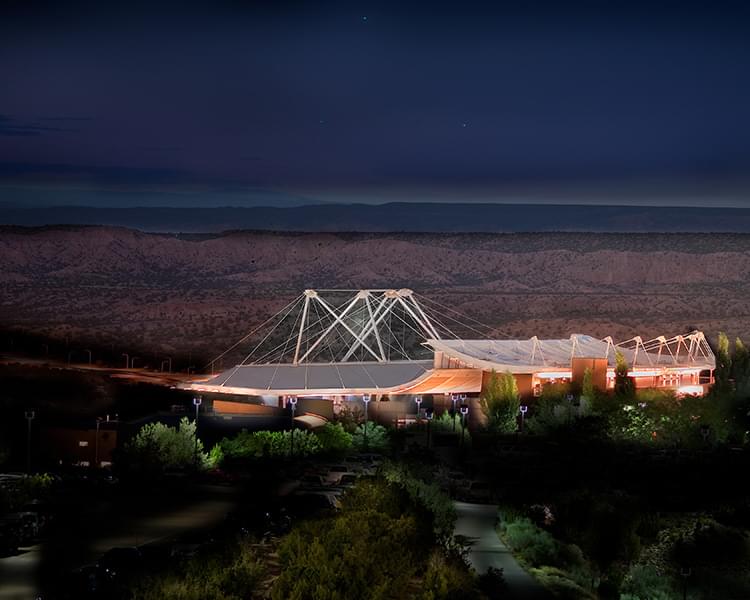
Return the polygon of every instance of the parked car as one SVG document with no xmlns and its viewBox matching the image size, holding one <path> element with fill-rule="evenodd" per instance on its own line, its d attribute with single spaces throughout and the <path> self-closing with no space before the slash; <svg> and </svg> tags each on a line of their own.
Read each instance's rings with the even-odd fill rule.
<svg viewBox="0 0 750 600">
<path fill-rule="evenodd" d="M 20 542 L 20 537 L 15 523 L 2 520 L 0 520 L 0 556 L 7 556 L 15 554 L 18 550 Z"/>
<path fill-rule="evenodd" d="M 322 475 L 314 474 L 304 474 L 299 480 L 300 484 L 299 488 L 320 488 L 324 487 L 327 483 Z"/>
<path fill-rule="evenodd" d="M 38 514 L 34 512 L 17 512 L 4 515 L 3 521 L 7 527 L 15 531 L 19 545 L 26 545 L 31 544 L 37 540 L 41 529 L 40 524 L 40 518 Z"/>
<path fill-rule="evenodd" d="M 288 502 L 289 510 L 293 515 L 306 516 L 312 515 L 321 511 L 338 510 L 340 507 L 339 497 L 340 493 L 328 490 L 324 491 L 310 490 L 312 491 L 300 491 L 296 492 L 289 497 Z"/>
<path fill-rule="evenodd" d="M 337 483 L 338 486 L 349 487 L 355 484 L 359 476 L 355 473 L 343 473 L 339 479 Z"/>
</svg>

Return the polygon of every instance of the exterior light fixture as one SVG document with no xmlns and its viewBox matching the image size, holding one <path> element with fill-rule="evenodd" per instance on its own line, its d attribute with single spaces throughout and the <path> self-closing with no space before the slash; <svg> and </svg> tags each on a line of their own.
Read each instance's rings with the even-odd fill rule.
<svg viewBox="0 0 750 600">
<path fill-rule="evenodd" d="M 364 406 L 365 410 L 364 411 L 365 415 L 364 430 L 364 446 L 366 450 L 368 446 L 367 438 L 368 422 L 368 406 L 371 400 L 371 394 L 363 394 L 362 399 Z"/>
<path fill-rule="evenodd" d="M 290 455 L 293 456 L 294 454 L 294 418 L 296 407 L 298 401 L 296 397 L 292 396 L 287 396 L 287 403 L 291 410 L 291 421 L 290 444 L 291 444 Z"/>
<path fill-rule="evenodd" d="M 35 410 L 26 410 L 24 415 L 27 422 L 27 473 L 30 473 L 31 465 L 31 434 L 32 422 L 35 417 Z"/>
<path fill-rule="evenodd" d="M 524 429 L 524 425 L 525 415 L 528 411 L 528 406 L 526 405 L 520 405 L 519 410 L 520 410 L 521 418 L 521 425 L 520 429 L 522 433 Z"/>
<path fill-rule="evenodd" d="M 434 409 L 431 407 L 425 409 L 425 416 L 427 420 L 427 448 L 430 449 L 431 445 L 431 422 L 434 417 Z"/>
<path fill-rule="evenodd" d="M 197 432 L 200 405 L 202 404 L 202 396 L 198 395 L 193 397 L 193 403 L 195 407 L 195 431 L 194 436 L 195 440 L 194 451 L 195 469 L 198 470 L 198 437 Z"/>
<path fill-rule="evenodd" d="M 466 426 L 466 421 L 469 410 L 469 406 L 463 402 L 460 406 L 460 412 L 462 416 L 461 421 L 462 429 L 461 442 L 461 446 L 462 452 L 464 447 L 465 432 Z M 465 400 L 465 395 L 463 397 Z"/>
<path fill-rule="evenodd" d="M 456 406 L 458 399 L 458 395 L 456 394 L 451 394 L 450 396 L 452 403 L 452 428 L 453 432 L 455 432 L 456 426 L 456 415 L 457 413 Z"/>
</svg>

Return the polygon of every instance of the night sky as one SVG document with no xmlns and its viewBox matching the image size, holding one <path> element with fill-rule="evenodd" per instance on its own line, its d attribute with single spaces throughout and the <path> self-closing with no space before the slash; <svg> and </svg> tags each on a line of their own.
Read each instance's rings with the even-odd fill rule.
<svg viewBox="0 0 750 600">
<path fill-rule="evenodd" d="M 8 205 L 66 204 L 207 206 L 304 203 L 309 201 L 374 202 L 401 200 L 731 205 L 750 207 L 750 13 L 744 3 L 634 2 L 393 3 L 229 2 L 139 4 L 98 2 L 87 4 L 23 2 L 3 2 L 0 11 L 0 204 Z"/>
</svg>

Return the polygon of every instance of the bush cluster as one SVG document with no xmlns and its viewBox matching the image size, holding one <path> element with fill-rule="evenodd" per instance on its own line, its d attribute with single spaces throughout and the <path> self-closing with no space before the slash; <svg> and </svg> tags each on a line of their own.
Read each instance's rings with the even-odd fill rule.
<svg viewBox="0 0 750 600">
<path fill-rule="evenodd" d="M 262 582 L 266 575 L 263 558 L 249 540 L 243 540 L 229 546 L 222 552 L 202 553 L 160 575 L 148 577 L 136 584 L 132 591 L 132 600 L 161 600 L 165 598 L 184 600 L 243 600 L 258 596 Z"/>
<path fill-rule="evenodd" d="M 364 424 L 357 427 L 353 434 L 346 431 L 341 423 L 329 423 L 313 431 L 304 430 L 268 431 L 249 432 L 244 430 L 232 438 L 224 438 L 220 444 L 224 457 L 231 459 L 242 459 L 268 457 L 289 457 L 292 453 L 292 436 L 294 456 L 307 456 L 321 454 L 340 455 L 354 449 L 361 451 L 366 449 L 373 452 L 384 452 L 389 446 L 389 438 L 387 429 L 370 421 L 367 425 L 367 438 L 365 443 Z"/>
<path fill-rule="evenodd" d="M 271 596 L 274 600 L 301 600 L 310 598 L 347 599 L 415 598 L 421 600 L 446 600 L 450 598 L 480 599 L 477 583 L 460 557 L 437 545 L 433 525 L 434 517 L 429 510 L 408 491 L 412 487 L 401 478 L 396 483 L 380 479 L 362 480 L 343 497 L 341 511 L 331 517 L 301 523 L 282 541 L 278 553 L 282 572 L 272 587 Z"/>
<path fill-rule="evenodd" d="M 149 423 L 143 426 L 135 437 L 125 445 L 121 457 L 121 466 L 128 470 L 157 474 L 167 470 L 192 468 L 209 469 L 219 465 L 215 462 L 222 459 L 220 450 L 216 450 L 206 453 L 202 441 L 196 437 L 196 424 L 184 416 L 177 427 L 172 427 L 160 422 Z"/>
</svg>

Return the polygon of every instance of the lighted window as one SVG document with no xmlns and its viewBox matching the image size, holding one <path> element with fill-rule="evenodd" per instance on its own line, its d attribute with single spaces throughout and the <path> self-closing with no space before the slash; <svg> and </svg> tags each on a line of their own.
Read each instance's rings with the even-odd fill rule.
<svg viewBox="0 0 750 600">
<path fill-rule="evenodd" d="M 87 447 L 89 444 L 89 442 L 87 441 L 79 441 L 78 443 L 79 447 Z"/>
</svg>

